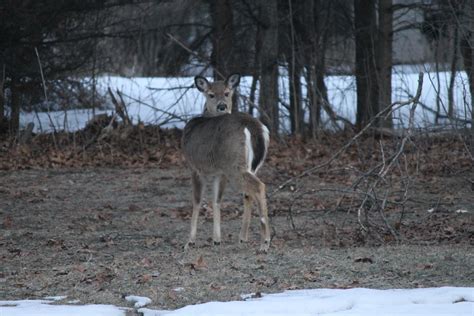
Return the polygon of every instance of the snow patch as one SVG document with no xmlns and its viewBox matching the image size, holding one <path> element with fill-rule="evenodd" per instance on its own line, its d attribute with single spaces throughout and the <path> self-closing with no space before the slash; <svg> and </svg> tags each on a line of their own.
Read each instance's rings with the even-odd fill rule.
<svg viewBox="0 0 474 316">
<path fill-rule="evenodd" d="M 150 298 L 146 297 L 130 295 L 125 297 L 125 299 L 129 302 L 135 303 L 134 306 L 136 308 L 140 308 L 145 306 L 151 303 L 152 301 Z"/>
<path fill-rule="evenodd" d="M 378 290 L 360 288 L 343 290 L 335 289 L 322 289 L 286 291 L 282 293 L 265 295 L 260 298 L 256 298 L 256 293 L 240 295 L 244 301 L 216 302 L 187 306 L 174 311 L 160 311 L 146 310 L 143 316 L 179 316 L 192 315 L 196 316 L 231 315 L 254 315 L 258 316 L 283 315 L 299 315 L 304 316 L 324 314 L 326 316 L 374 316 L 383 315 L 400 316 L 411 315 L 424 316 L 445 315 L 472 316 L 472 311 L 474 307 L 474 288 L 465 288 L 443 287 L 442 288 Z"/>
<path fill-rule="evenodd" d="M 347 289 L 320 289 L 287 291 L 276 294 L 267 294 L 254 293 L 240 296 L 245 301 L 213 302 L 187 306 L 173 311 L 165 310 L 154 310 L 146 308 L 140 308 L 136 310 L 144 316 L 207 316 L 228 315 L 232 316 L 251 315 L 260 316 L 287 315 L 306 316 L 323 314 L 327 316 L 377 316 L 381 315 L 398 316 L 414 315 L 419 316 L 471 316 L 474 309 L 474 287 L 441 287 L 437 288 L 377 290 L 361 288 Z M 50 305 L 54 300 L 24 300 L 20 301 L 0 301 L 0 316 L 125 316 L 125 309 L 109 305 Z M 137 298 L 134 302 L 149 298 L 129 296 Z"/>
<path fill-rule="evenodd" d="M 15 301 L 0 301 L 0 315 L 3 316 L 86 316 L 125 316 L 125 311 L 118 307 L 111 305 L 64 305 L 49 305 L 55 300 L 19 300 Z"/>
<path fill-rule="evenodd" d="M 46 296 L 48 297 L 44 297 L 44 299 L 49 300 L 55 301 L 59 301 L 67 298 L 67 296 Z"/>
<path fill-rule="evenodd" d="M 114 91 L 118 89 L 122 92 L 129 116 L 134 124 L 140 121 L 146 124 L 160 124 L 164 127 L 175 127 L 182 128 L 187 120 L 194 116 L 201 114 L 204 104 L 204 97 L 193 85 L 193 77 L 161 78 L 143 78 L 137 77 L 129 78 L 114 76 L 100 76 L 98 80 L 98 90 L 106 95 L 108 86 Z M 92 110 L 83 110 L 72 109 L 65 111 L 58 111 L 31 113 L 22 112 L 20 118 L 21 127 L 31 122 L 35 123 L 34 132 L 48 132 L 64 130 L 72 132 L 83 128 L 93 115 Z M 425 64 L 412 67 L 425 72 L 425 78 L 420 103 L 415 112 L 415 124 L 417 128 L 432 125 L 435 117 L 432 111 L 436 109 L 438 94 L 442 105 L 447 104 L 447 86 L 451 75 L 450 72 L 439 72 L 440 86 L 437 86 L 436 73 Z M 336 114 L 354 122 L 356 115 L 356 85 L 354 76 L 334 76 L 325 77 L 329 100 Z M 392 101 L 405 100 L 415 94 L 418 82 L 418 74 L 409 70 L 404 66 L 394 66 L 392 78 Z M 470 100 L 467 75 L 464 71 L 458 71 L 455 77 L 455 89 L 454 93 L 455 115 L 462 120 L 470 120 L 469 106 L 465 106 L 465 100 Z M 409 112 L 409 106 L 396 110 L 393 114 L 395 127 L 407 127 Z M 240 87 L 240 93 L 244 96 L 249 96 L 252 78 L 248 76 L 241 78 Z M 281 77 L 279 81 L 281 91 L 286 91 L 288 86 L 288 77 Z M 328 115 L 323 112 L 322 117 L 327 127 L 330 127 Z M 112 114 L 112 110 L 96 110 L 95 114 Z M 289 130 L 289 120 L 285 119 L 282 123 L 283 129 Z M 285 102 L 289 102 L 287 93 L 280 96 Z M 444 120 L 445 124 L 449 126 L 457 123 Z M 286 110 L 282 107 L 282 117 L 287 116 Z M 443 116 L 447 110 L 443 107 L 440 111 Z M 302 94 L 306 93 L 304 84 Z"/>
</svg>

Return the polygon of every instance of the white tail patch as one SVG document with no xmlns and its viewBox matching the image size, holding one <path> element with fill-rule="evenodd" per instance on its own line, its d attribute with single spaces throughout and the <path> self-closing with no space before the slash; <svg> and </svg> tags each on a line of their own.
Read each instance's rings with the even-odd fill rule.
<svg viewBox="0 0 474 316">
<path fill-rule="evenodd" d="M 262 135 L 264 139 L 265 153 L 264 151 L 263 157 L 260 162 L 255 169 L 255 174 L 258 170 L 263 164 L 266 157 L 270 139 L 270 133 L 268 129 L 264 124 L 260 123 L 262 128 Z"/>
<path fill-rule="evenodd" d="M 254 157 L 254 153 L 251 140 L 251 136 L 250 131 L 246 128 L 244 128 L 245 140 L 245 146 L 246 158 L 247 168 L 250 173 L 254 173 L 252 171 L 252 162 Z"/>
<path fill-rule="evenodd" d="M 270 133 L 267 127 L 263 124 L 261 124 L 262 128 L 262 132 L 264 139 L 265 143 L 265 147 L 267 150 L 269 143 L 270 139 L 269 134 L 270 136 Z"/>
</svg>

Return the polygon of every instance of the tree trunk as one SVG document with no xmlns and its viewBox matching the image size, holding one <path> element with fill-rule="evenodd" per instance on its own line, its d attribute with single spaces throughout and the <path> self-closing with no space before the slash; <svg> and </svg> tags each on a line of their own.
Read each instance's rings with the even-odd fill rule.
<svg viewBox="0 0 474 316">
<path fill-rule="evenodd" d="M 11 108 L 9 126 L 10 134 L 13 135 L 17 135 L 19 129 L 20 113 L 20 104 L 21 106 L 20 97 L 20 90 L 19 83 L 16 79 L 12 79 L 11 86 Z"/>
<path fill-rule="evenodd" d="M 452 35 L 453 33 L 452 42 L 453 53 L 452 56 L 450 70 L 451 74 L 448 89 L 448 118 L 454 118 L 454 89 L 456 72 L 456 68 L 458 56 L 458 48 L 459 34 L 458 23 L 459 22 L 455 21 L 452 26 Z"/>
<path fill-rule="evenodd" d="M 291 133 L 294 135 L 301 134 L 302 118 L 302 99 L 301 80 L 301 76 L 302 68 L 300 63 L 295 60 L 297 59 L 293 56 L 288 57 L 289 79 L 290 105 L 290 111 Z"/>
<path fill-rule="evenodd" d="M 278 74 L 278 15 L 277 0 L 271 0 L 268 1 L 260 0 L 260 20 L 262 23 L 262 44 L 260 60 L 261 67 L 259 105 L 262 111 L 261 116 L 262 121 L 268 126 L 273 134 L 277 135 L 279 128 L 279 111 Z"/>
<path fill-rule="evenodd" d="M 302 20 L 300 13 L 302 11 L 297 1 L 293 0 L 288 0 L 289 24 L 288 28 L 289 36 L 289 50 L 286 52 L 289 78 L 289 86 L 290 104 L 289 111 L 290 117 L 291 133 L 294 135 L 301 134 L 302 126 L 302 100 L 301 79 L 302 69 L 301 46 L 301 42 L 298 35 L 301 35 L 301 29 L 305 27 Z"/>
<path fill-rule="evenodd" d="M 471 120 L 470 147 L 471 156 L 474 156 L 474 1 L 468 1 L 465 5 L 464 12 L 467 12 L 464 16 L 467 20 L 462 21 L 460 32 L 460 52 L 463 59 L 465 69 L 468 79 L 471 98 Z M 471 170 L 471 175 L 470 173 L 471 180 L 474 180 L 474 170 Z M 471 190 L 474 190 L 474 184 L 471 182 Z"/>
<path fill-rule="evenodd" d="M 392 0 L 379 0 L 378 13 L 379 20 L 378 29 L 377 50 L 377 64 L 379 92 L 378 112 L 384 109 L 392 103 L 391 99 L 392 87 L 391 79 L 392 75 L 392 53 L 393 31 L 393 21 Z M 387 128 L 393 128 L 392 115 L 391 115 L 385 119 L 381 119 L 380 125 Z"/>
<path fill-rule="evenodd" d="M 318 47 L 319 33 L 317 32 L 316 19 L 315 17 L 319 2 L 311 0 L 304 0 L 302 11 L 303 19 L 302 17 L 304 28 L 301 29 L 304 48 L 304 60 L 306 71 L 305 77 L 307 85 L 307 97 L 309 101 L 309 129 L 311 137 L 315 138 L 319 127 L 320 117 L 320 104 L 318 101 L 318 91 L 316 73 L 317 54 L 322 54 L 325 52 L 318 52 Z"/>
<path fill-rule="evenodd" d="M 262 36 L 261 27 L 258 23 L 256 27 L 255 44 L 255 48 L 253 65 L 252 74 L 252 80 L 249 98 L 249 104 L 248 113 L 253 116 L 254 110 L 255 100 L 255 96 L 258 80 L 259 82 L 260 64 L 260 55 L 262 43 Z"/>
<path fill-rule="evenodd" d="M 5 109 L 4 104 L 5 100 L 4 99 L 4 84 L 3 79 L 0 79 L 0 134 L 2 129 L 3 128 L 1 128 L 5 119 Z"/>
<path fill-rule="evenodd" d="M 471 96 L 471 128 L 470 147 L 471 153 L 474 157 L 474 20 L 473 16 L 474 12 L 474 4 L 471 4 L 471 6 L 468 6 L 468 11 L 470 12 L 471 20 L 466 22 L 464 28 L 461 33 L 460 49 L 461 55 L 463 59 L 464 64 L 464 68 L 468 78 L 470 94 Z"/>
<path fill-rule="evenodd" d="M 354 0 L 354 9 L 355 15 L 354 19 L 355 29 L 355 68 L 357 96 L 357 103 L 356 126 L 360 129 L 364 126 L 375 116 L 378 111 L 378 88 L 376 84 L 376 74 L 374 38 L 376 28 L 375 25 L 375 0 Z"/>
<path fill-rule="evenodd" d="M 328 12 L 325 18 L 318 15 L 318 11 L 321 10 L 322 2 L 320 1 L 315 1 L 315 6 L 313 9 L 313 14 L 315 21 L 315 32 L 319 34 L 316 38 L 316 45 L 315 49 L 316 53 L 316 57 L 314 71 L 314 80 L 316 100 L 315 117 L 316 129 L 320 126 L 322 109 L 324 109 L 337 130 L 336 115 L 330 105 L 328 97 L 327 88 L 324 80 L 326 67 L 326 51 L 329 37 L 328 34 L 328 26 L 327 24 L 332 14 L 332 6 L 327 8 Z"/>
<path fill-rule="evenodd" d="M 439 67 L 440 61 L 439 45 L 440 43 L 439 39 L 435 41 L 435 61 L 436 81 L 436 109 L 435 120 L 435 124 L 438 124 L 439 122 L 441 111 L 441 101 L 440 92 L 441 88 L 440 73 Z"/>
<path fill-rule="evenodd" d="M 235 72 L 236 71 L 234 63 L 233 52 L 234 52 L 233 39 L 234 34 L 232 5 L 230 0 L 217 0 L 219 1 L 209 0 L 211 16 L 213 23 L 213 27 L 212 42 L 213 48 L 211 56 L 211 65 L 213 66 L 214 74 L 214 80 L 223 80 L 227 76 Z M 238 93 L 234 93 L 232 111 L 234 112 L 238 111 Z"/>
</svg>

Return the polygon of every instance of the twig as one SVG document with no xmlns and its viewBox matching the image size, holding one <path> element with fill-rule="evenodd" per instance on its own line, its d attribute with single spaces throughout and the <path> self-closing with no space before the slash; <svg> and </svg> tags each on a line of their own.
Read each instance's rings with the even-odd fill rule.
<svg viewBox="0 0 474 316">
<path fill-rule="evenodd" d="M 126 94 L 122 93 L 123 95 L 131 100 L 136 102 L 140 104 L 148 107 L 156 111 L 161 112 L 181 122 L 186 122 L 186 119 L 183 118 L 179 116 L 174 113 L 164 110 L 158 108 L 141 100 L 135 98 Z M 163 123 L 161 123 L 157 125 L 163 125 Z"/>
<path fill-rule="evenodd" d="M 201 60 L 206 62 L 206 63 L 210 64 L 210 63 L 209 59 L 197 53 L 188 47 L 182 42 L 176 38 L 176 37 L 169 33 L 166 33 L 167 37 L 176 43 L 185 50 L 193 56 Z M 213 67 L 213 69 L 217 74 L 223 78 L 224 78 L 224 76 L 217 68 Z"/>
<path fill-rule="evenodd" d="M 55 147 L 57 147 L 57 145 L 55 135 L 57 132 L 55 126 L 51 117 L 49 113 L 50 111 L 48 98 L 47 93 L 47 89 L 46 85 L 42 66 L 39 54 L 39 53 L 36 46 L 35 48 L 35 52 L 37 57 L 37 61 L 39 66 L 40 73 L 42 82 L 44 95 L 45 101 L 47 105 L 48 110 L 47 112 L 47 116 L 53 129 L 53 134 L 52 136 Z"/>
<path fill-rule="evenodd" d="M 373 125 L 378 119 L 384 115 L 387 115 L 396 110 L 400 108 L 409 104 L 417 104 L 421 94 L 423 82 L 423 73 L 419 73 L 418 86 L 417 91 L 414 97 L 406 101 L 399 101 L 395 102 L 388 106 L 383 110 L 376 114 L 367 125 L 348 142 L 333 154 L 328 160 L 321 164 L 310 168 L 304 171 L 297 176 L 291 178 L 284 182 L 280 185 L 273 191 L 268 195 L 271 196 L 281 190 L 290 183 L 296 180 L 307 176 L 313 172 L 329 165 L 341 154 L 347 150 L 351 145 Z"/>
<path fill-rule="evenodd" d="M 126 110 L 126 107 L 119 91 L 117 89 L 117 94 L 119 95 L 120 99 L 121 102 L 119 102 L 112 91 L 109 86 L 108 91 L 109 93 L 116 110 L 116 112 L 120 117 L 122 120 L 124 124 L 129 126 L 132 125 L 130 119 Z"/>
</svg>

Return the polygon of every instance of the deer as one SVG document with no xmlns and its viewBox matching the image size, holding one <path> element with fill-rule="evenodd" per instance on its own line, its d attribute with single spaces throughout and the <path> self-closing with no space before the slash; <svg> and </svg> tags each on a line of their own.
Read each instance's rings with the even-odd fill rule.
<svg viewBox="0 0 474 316">
<path fill-rule="evenodd" d="M 220 207 L 223 196 L 224 190 L 228 184 L 243 192 L 243 204 L 244 208 L 239 239 L 240 243 L 247 243 L 252 213 L 252 204 L 255 203 L 259 212 L 261 240 L 259 252 L 267 253 L 270 245 L 270 230 L 265 185 L 256 175 L 257 171 L 261 168 L 266 157 L 270 139 L 270 134 L 268 128 L 258 120 L 247 113 L 237 112 L 232 113 L 232 99 L 234 92 L 240 81 L 240 74 L 232 74 L 224 80 L 210 82 L 202 76 L 196 76 L 194 80 L 196 88 L 205 96 L 205 103 L 202 115 L 193 118 L 185 126 L 182 138 L 182 151 L 186 162 L 191 172 L 192 194 L 192 208 L 191 227 L 189 239 L 183 248 L 186 250 L 195 244 L 199 212 L 202 201 L 203 192 L 208 182 L 212 182 L 213 238 L 214 245 L 221 245 L 221 213 Z"/>
</svg>

